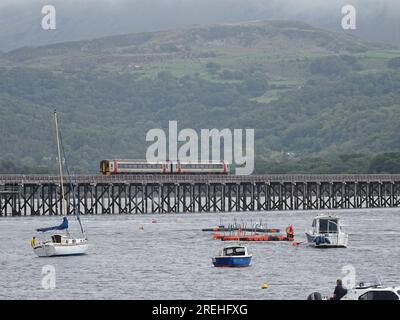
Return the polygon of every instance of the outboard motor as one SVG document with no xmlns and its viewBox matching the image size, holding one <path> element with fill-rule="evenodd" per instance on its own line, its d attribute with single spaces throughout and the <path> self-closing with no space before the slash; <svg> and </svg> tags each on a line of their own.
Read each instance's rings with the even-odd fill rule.
<svg viewBox="0 0 400 320">
<path fill-rule="evenodd" d="M 310 294 L 307 298 L 307 300 L 323 300 L 322 295 L 318 292 L 314 292 Z"/>
</svg>

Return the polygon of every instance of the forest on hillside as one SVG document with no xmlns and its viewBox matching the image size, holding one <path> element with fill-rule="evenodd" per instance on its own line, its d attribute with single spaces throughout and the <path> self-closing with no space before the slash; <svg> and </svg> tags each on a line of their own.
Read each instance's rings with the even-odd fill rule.
<svg viewBox="0 0 400 320">
<path fill-rule="evenodd" d="M 154 128 L 167 128 L 170 120 L 178 121 L 178 130 L 186 128 L 200 129 L 255 128 L 256 173 L 334 173 L 399 172 L 400 140 L 397 133 L 400 126 L 400 51 L 381 49 L 369 52 L 366 44 L 362 44 L 362 51 L 332 54 L 302 53 L 298 57 L 278 56 L 272 60 L 260 55 L 245 58 L 226 55 L 208 56 L 195 62 L 184 61 L 144 65 L 137 70 L 115 69 L 102 69 L 100 64 L 93 69 L 52 71 L 40 66 L 25 66 L 22 62 L 0 68 L 0 173 L 55 172 L 55 137 L 52 119 L 53 110 L 58 109 L 66 150 L 73 173 L 97 173 L 100 159 L 117 158 L 143 159 L 149 144 L 145 139 L 148 131 Z M 60 51 L 45 49 L 54 55 L 52 59 L 61 59 Z M 76 44 L 57 45 L 61 48 L 77 48 Z M 284 41 L 291 43 L 290 37 Z"/>
</svg>

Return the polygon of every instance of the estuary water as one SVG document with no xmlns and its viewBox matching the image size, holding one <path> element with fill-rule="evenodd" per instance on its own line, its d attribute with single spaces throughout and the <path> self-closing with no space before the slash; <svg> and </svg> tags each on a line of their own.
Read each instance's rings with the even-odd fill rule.
<svg viewBox="0 0 400 320">
<path fill-rule="evenodd" d="M 0 299 L 306 299 L 311 292 L 318 291 L 326 295 L 331 295 L 337 278 L 344 276 L 354 268 L 357 282 L 377 275 L 385 285 L 400 285 L 400 209 L 370 209 L 365 210 L 351 210 L 329 211 L 342 218 L 345 231 L 349 233 L 349 247 L 345 249 L 314 249 L 301 244 L 297 247 L 287 242 L 253 242 L 247 244 L 253 255 L 252 265 L 247 268 L 214 268 L 210 260 L 223 246 L 234 243 L 212 239 L 212 232 L 201 232 L 202 228 L 217 226 L 221 221 L 226 225 L 234 221 L 250 223 L 262 220 L 268 227 L 284 229 L 289 223 L 294 226 L 296 241 L 305 241 L 305 231 L 310 228 L 313 217 L 323 211 L 292 211 L 245 213 L 225 213 L 81 216 L 88 233 L 90 246 L 87 256 L 40 258 L 35 256 L 30 246 L 30 240 L 36 228 L 61 224 L 61 217 L 32 217 L 0 218 Z M 55 269 L 55 289 L 44 289 L 42 285 L 42 268 L 49 265 Z M 262 283 L 268 284 L 268 289 L 259 289 Z M 70 225 L 75 225 L 74 218 L 70 217 Z"/>
</svg>

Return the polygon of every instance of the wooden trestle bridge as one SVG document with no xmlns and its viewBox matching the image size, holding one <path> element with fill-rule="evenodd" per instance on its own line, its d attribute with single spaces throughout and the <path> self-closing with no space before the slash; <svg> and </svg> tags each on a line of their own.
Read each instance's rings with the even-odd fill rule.
<svg viewBox="0 0 400 320">
<path fill-rule="evenodd" d="M 262 211 L 277 210 L 347 209 L 356 208 L 384 208 L 400 206 L 400 175 L 257 175 L 245 176 L 223 175 L 126 175 L 116 176 L 82 175 L 65 178 L 65 199 L 70 200 L 74 189 L 77 197 L 80 211 L 83 214 L 124 214 L 198 212 Z M 62 215 L 62 210 L 59 180 L 59 176 L 35 175 L 2 175 L 0 179 L 0 216 Z M 67 206 L 67 215 L 72 213 L 72 206 Z"/>
</svg>

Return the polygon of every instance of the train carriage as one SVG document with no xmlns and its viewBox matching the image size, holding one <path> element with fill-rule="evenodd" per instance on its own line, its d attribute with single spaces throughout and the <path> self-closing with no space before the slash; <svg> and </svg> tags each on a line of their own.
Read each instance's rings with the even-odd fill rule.
<svg viewBox="0 0 400 320">
<path fill-rule="evenodd" d="M 165 162 L 152 162 L 132 160 L 102 160 L 100 166 L 101 174 L 105 175 L 128 174 L 141 174 L 145 173 L 152 174 L 160 174 L 169 172 L 170 170 Z"/>
<path fill-rule="evenodd" d="M 228 174 L 230 169 L 228 163 L 224 161 L 203 161 L 193 162 L 171 161 L 149 162 L 142 160 L 118 160 L 115 159 L 111 160 L 102 160 L 100 163 L 100 171 L 102 175 L 134 174 Z"/>
<path fill-rule="evenodd" d="M 179 169 L 180 169 L 179 173 L 188 174 L 201 174 L 205 173 L 210 174 L 224 174 L 228 173 L 228 166 L 226 162 L 222 161 L 218 162 L 179 162 Z"/>
</svg>

